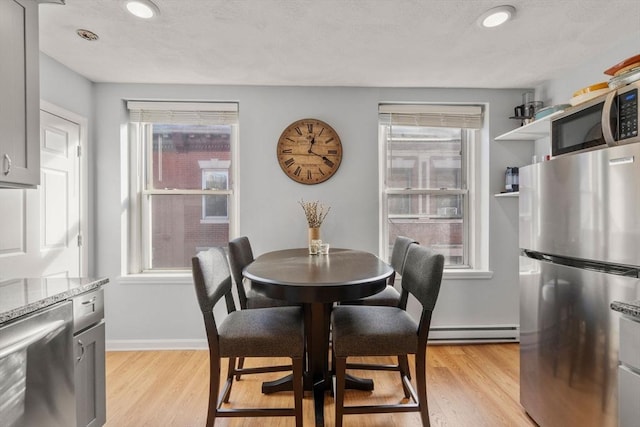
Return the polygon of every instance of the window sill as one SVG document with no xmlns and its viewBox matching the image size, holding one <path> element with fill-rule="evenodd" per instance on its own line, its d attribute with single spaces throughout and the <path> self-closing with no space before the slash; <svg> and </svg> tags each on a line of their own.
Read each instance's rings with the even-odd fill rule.
<svg viewBox="0 0 640 427">
<path fill-rule="evenodd" d="M 130 274 L 121 276 L 117 279 L 119 284 L 130 285 L 145 285 L 168 284 L 172 285 L 179 284 L 193 284 L 192 273 L 186 271 L 184 272 L 149 273 Z"/>
<path fill-rule="evenodd" d="M 457 269 L 450 269 L 444 271 L 443 275 L 443 279 L 449 279 L 482 280 L 491 279 L 493 276 L 493 271 L 487 270 L 463 269 L 455 270 Z"/>
<path fill-rule="evenodd" d="M 229 224 L 229 219 L 226 217 L 222 217 L 220 218 L 205 218 L 200 220 L 200 224 Z"/>
<path fill-rule="evenodd" d="M 145 285 L 168 284 L 192 284 L 193 281 L 191 272 L 168 272 L 166 273 L 148 273 L 130 274 L 119 277 L 118 282 L 125 285 Z M 476 270 L 470 269 L 460 270 L 451 269 L 443 271 L 443 279 L 485 280 L 493 278 L 493 271 L 485 270 Z"/>
</svg>

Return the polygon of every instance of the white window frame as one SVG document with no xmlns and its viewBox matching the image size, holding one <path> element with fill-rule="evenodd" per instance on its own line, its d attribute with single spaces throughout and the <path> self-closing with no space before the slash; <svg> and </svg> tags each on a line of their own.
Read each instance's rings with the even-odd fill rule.
<svg viewBox="0 0 640 427">
<path fill-rule="evenodd" d="M 225 223 L 229 222 L 229 214 L 228 216 L 229 208 L 227 204 L 226 215 L 221 215 L 215 216 L 211 215 L 207 215 L 206 208 L 206 198 L 211 196 L 209 195 L 202 195 L 202 208 L 201 223 Z M 202 184 L 203 190 L 207 190 L 205 186 L 206 184 L 206 173 L 212 173 L 225 175 L 226 188 L 217 190 L 229 191 L 229 168 L 201 168 L 202 180 Z M 216 159 L 212 159 L 215 161 Z M 229 164 L 232 162 L 228 162 Z"/>
<path fill-rule="evenodd" d="M 178 283 L 191 283 L 191 269 L 150 269 L 150 260 L 151 236 L 150 221 L 143 221 L 143 216 L 150 214 L 149 195 L 218 195 L 228 195 L 228 219 L 214 222 L 229 222 L 229 239 L 239 236 L 239 195 L 240 191 L 239 172 L 239 150 L 238 107 L 237 103 L 199 102 L 128 101 L 128 109 L 140 108 L 152 115 L 167 112 L 167 116 L 174 114 L 184 116 L 186 121 L 195 116 L 189 112 L 196 112 L 195 115 L 220 115 L 224 120 L 227 116 L 236 118 L 227 124 L 231 126 L 231 139 L 230 143 L 231 159 L 226 168 L 229 174 L 228 185 L 233 186 L 225 190 L 190 190 L 156 189 L 149 190 L 144 188 L 145 179 L 143 175 L 148 169 L 145 164 L 149 155 L 143 152 L 142 136 L 141 132 L 147 132 L 146 138 L 150 138 L 151 126 L 130 122 L 128 127 L 129 155 L 128 167 L 129 171 L 128 190 L 129 207 L 128 214 L 123 217 L 125 223 L 123 240 L 122 283 L 148 283 L 149 278 L 155 283 L 174 280 L 179 277 Z"/>
<path fill-rule="evenodd" d="M 465 248 L 468 266 L 462 267 L 445 268 L 444 278 L 451 279 L 489 279 L 494 275 L 489 269 L 489 221 L 488 217 L 489 207 L 488 177 L 489 171 L 489 152 L 488 105 L 482 104 L 484 118 L 482 127 L 476 132 L 476 137 L 474 142 L 466 144 L 467 180 L 467 190 L 446 190 L 454 193 L 465 191 L 467 195 L 465 199 L 466 216 L 464 224 L 468 238 L 468 242 Z M 387 163 L 387 157 L 386 136 L 384 132 L 385 124 L 379 121 L 378 143 L 379 155 L 379 238 L 379 254 L 382 259 L 390 259 L 388 216 L 388 204 L 387 199 L 389 194 L 407 194 L 417 191 L 421 194 L 430 190 L 386 189 Z M 402 114 L 410 115 L 416 109 L 432 113 L 436 117 L 452 112 L 443 107 L 451 106 L 453 111 L 458 107 L 466 104 L 412 104 L 384 103 L 379 106 L 380 111 L 395 110 Z"/>
</svg>

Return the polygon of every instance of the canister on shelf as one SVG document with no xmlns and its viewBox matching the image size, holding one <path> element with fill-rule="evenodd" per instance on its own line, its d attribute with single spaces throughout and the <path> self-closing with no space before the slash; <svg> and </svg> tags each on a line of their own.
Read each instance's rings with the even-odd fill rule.
<svg viewBox="0 0 640 427">
<path fill-rule="evenodd" d="M 505 173 L 505 192 L 514 192 L 519 190 L 519 171 L 518 167 L 507 167 Z"/>
</svg>

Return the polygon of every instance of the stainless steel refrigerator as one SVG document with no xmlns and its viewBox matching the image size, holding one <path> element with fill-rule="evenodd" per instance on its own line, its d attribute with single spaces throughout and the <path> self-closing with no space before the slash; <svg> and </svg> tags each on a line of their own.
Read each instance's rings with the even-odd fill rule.
<svg viewBox="0 0 640 427">
<path fill-rule="evenodd" d="M 527 412 L 540 427 L 600 427 L 617 426 L 617 379 L 619 324 L 619 313 L 610 310 L 611 301 L 630 301 L 640 299 L 640 143 L 573 154 L 520 168 L 519 226 L 520 262 L 520 401 Z"/>
</svg>

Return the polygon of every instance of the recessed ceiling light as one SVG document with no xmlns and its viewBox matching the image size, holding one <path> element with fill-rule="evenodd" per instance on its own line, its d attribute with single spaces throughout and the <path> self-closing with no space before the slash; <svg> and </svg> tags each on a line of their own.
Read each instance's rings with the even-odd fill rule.
<svg viewBox="0 0 640 427">
<path fill-rule="evenodd" d="M 76 31 L 77 35 L 85 40 L 90 41 L 95 41 L 99 39 L 98 35 L 93 32 L 89 30 L 83 29 L 79 29 L 77 30 Z"/>
<path fill-rule="evenodd" d="M 516 10 L 513 6 L 507 5 L 503 5 L 491 9 L 482 14 L 478 19 L 479 26 L 486 28 L 490 28 L 498 26 L 503 24 L 512 18 L 515 14 Z"/>
<path fill-rule="evenodd" d="M 135 16 L 144 19 L 149 19 L 159 14 L 159 8 L 153 3 L 149 0 L 125 0 L 125 6 L 128 11 Z"/>
</svg>

